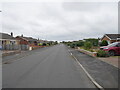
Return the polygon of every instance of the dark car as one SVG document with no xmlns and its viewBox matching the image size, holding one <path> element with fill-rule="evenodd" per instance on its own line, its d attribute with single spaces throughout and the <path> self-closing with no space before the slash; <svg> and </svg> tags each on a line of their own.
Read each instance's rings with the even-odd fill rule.
<svg viewBox="0 0 120 90">
<path fill-rule="evenodd" d="M 110 56 L 120 55 L 120 42 L 116 42 L 111 44 L 110 44 L 107 46 L 100 47 L 100 49 L 108 52 Z"/>
</svg>

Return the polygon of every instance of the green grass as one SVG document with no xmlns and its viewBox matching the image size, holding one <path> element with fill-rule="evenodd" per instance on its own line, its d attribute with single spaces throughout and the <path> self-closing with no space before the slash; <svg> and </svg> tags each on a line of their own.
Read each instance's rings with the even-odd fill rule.
<svg viewBox="0 0 120 90">
<path fill-rule="evenodd" d="M 112 56 L 110 57 L 120 58 L 120 56 Z"/>
</svg>

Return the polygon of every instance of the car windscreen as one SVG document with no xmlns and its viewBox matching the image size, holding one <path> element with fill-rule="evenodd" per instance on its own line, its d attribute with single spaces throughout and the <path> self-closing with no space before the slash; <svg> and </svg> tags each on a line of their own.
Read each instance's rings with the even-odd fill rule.
<svg viewBox="0 0 120 90">
<path fill-rule="evenodd" d="M 119 43 L 117 42 L 110 44 L 107 46 L 111 47 L 115 46 Z"/>
</svg>

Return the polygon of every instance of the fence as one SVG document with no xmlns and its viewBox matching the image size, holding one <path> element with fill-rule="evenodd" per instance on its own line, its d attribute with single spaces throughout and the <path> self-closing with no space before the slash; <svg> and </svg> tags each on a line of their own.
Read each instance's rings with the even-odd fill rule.
<svg viewBox="0 0 120 90">
<path fill-rule="evenodd" d="M 13 45 L 7 44 L 9 45 L 2 45 L 2 50 L 28 50 L 29 48 L 29 46 L 27 45 Z"/>
</svg>

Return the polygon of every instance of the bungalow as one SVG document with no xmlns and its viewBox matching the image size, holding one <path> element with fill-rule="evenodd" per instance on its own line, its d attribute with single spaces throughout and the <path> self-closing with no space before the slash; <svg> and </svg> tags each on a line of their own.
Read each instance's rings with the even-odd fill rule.
<svg viewBox="0 0 120 90">
<path fill-rule="evenodd" d="M 101 41 L 105 40 L 109 43 L 108 44 L 115 42 L 120 41 L 120 34 L 106 34 L 99 40 Z"/>
<path fill-rule="evenodd" d="M 38 40 L 38 45 L 42 45 L 44 42 L 44 40 Z"/>
<path fill-rule="evenodd" d="M 47 44 L 52 45 L 53 42 L 52 41 L 42 40 L 38 40 L 38 45 L 45 45 L 46 47 Z"/>
<path fill-rule="evenodd" d="M 4 33 L 0 33 L 0 45 L 3 50 L 13 50 L 18 48 L 15 46 L 19 45 L 19 40 L 17 40 L 13 37 L 13 33 L 11 31 L 11 35 Z"/>
<path fill-rule="evenodd" d="M 20 45 L 37 45 L 37 42 L 38 40 L 31 37 L 24 37 L 22 34 L 21 36 L 17 36 L 16 39 L 19 40 L 20 40 Z"/>
</svg>

